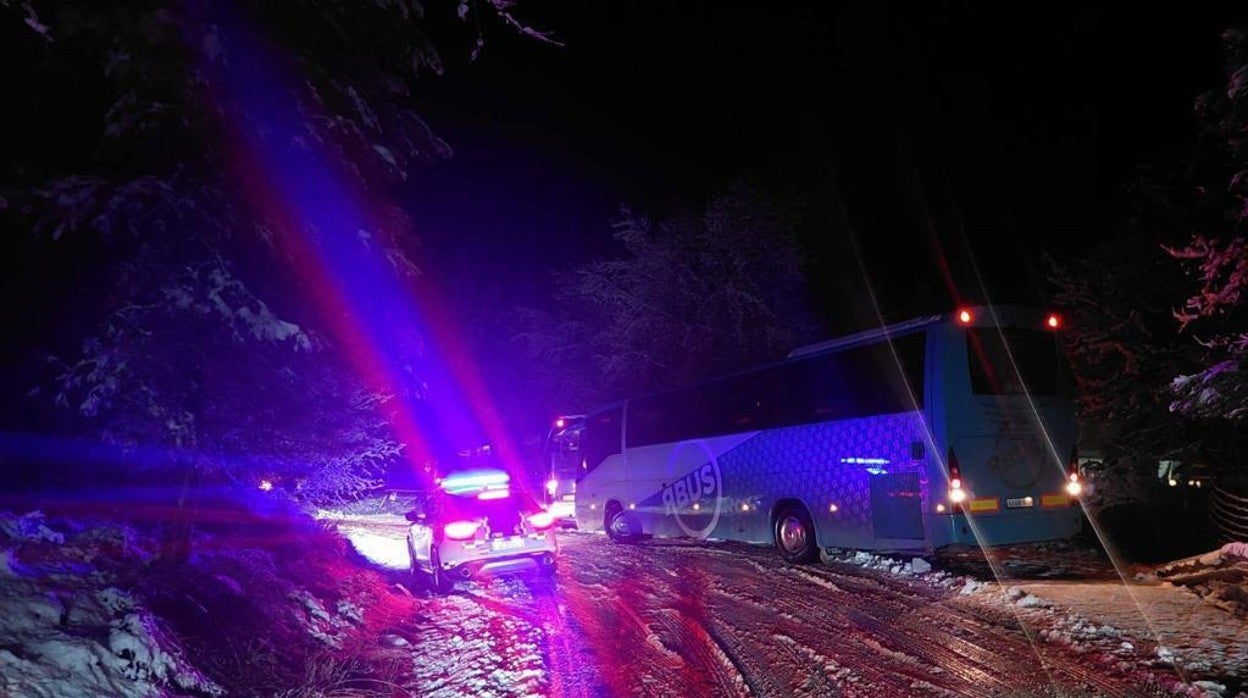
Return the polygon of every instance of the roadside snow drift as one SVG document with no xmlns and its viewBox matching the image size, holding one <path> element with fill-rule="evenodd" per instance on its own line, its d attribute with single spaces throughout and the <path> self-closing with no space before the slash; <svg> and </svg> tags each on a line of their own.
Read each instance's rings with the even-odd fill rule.
<svg viewBox="0 0 1248 698">
<path fill-rule="evenodd" d="M 224 691 L 198 671 L 187 659 L 183 648 L 147 609 L 128 592 L 112 585 L 112 577 L 97 564 L 106 551 L 128 551 L 137 555 L 135 531 L 118 526 L 53 530 L 38 511 L 19 516 L 0 511 L 0 690 L 4 695 L 65 698 L 87 695 L 152 696 L 173 693 L 220 696 Z"/>
<path fill-rule="evenodd" d="M 1248 616 L 1248 543 L 1236 542 L 1227 544 L 1218 550 L 1166 564 L 1157 569 L 1157 579 L 1177 585 L 1188 587 L 1206 602 L 1243 618 Z"/>
</svg>

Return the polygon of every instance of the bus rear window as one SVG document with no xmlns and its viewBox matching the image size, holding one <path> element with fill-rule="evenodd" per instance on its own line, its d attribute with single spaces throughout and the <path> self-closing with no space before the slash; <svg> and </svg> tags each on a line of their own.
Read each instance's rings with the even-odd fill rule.
<svg viewBox="0 0 1248 698">
<path fill-rule="evenodd" d="M 967 333 L 968 359 L 972 391 L 975 395 L 1012 395 L 1027 392 L 1034 395 L 1051 395 L 1057 393 L 1059 354 L 1056 334 L 1048 332 L 1010 328 L 968 328 Z"/>
</svg>

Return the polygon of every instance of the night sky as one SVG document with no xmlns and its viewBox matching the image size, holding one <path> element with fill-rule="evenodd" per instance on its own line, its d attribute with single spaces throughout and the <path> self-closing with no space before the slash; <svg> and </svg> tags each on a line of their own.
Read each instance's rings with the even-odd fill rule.
<svg viewBox="0 0 1248 698">
<path fill-rule="evenodd" d="M 429 168 L 407 195 L 435 265 L 453 277 L 473 272 L 538 298 L 554 269 L 611 252 L 608 222 L 623 203 L 655 215 L 702 201 L 735 176 L 748 174 L 776 192 L 798 193 L 811 203 L 803 243 L 830 271 L 844 252 L 842 205 L 887 312 L 945 311 L 955 299 L 980 300 L 969 259 L 976 259 L 993 299 L 1044 303 L 1042 251 L 1068 258 L 1112 229 L 1121 189 L 1142 166 L 1187 149 L 1193 137 L 1192 103 L 1197 94 L 1219 84 L 1219 32 L 1231 18 L 1197 10 L 1152 14 L 1076 6 L 1033 13 L 950 4 L 938 7 L 824 9 L 814 4 L 661 3 L 526 4 L 533 24 L 553 30 L 567 47 L 553 48 L 494 29 L 479 60 L 470 66 L 453 44 L 443 49 L 448 75 L 420 86 L 420 112 L 456 148 L 456 158 Z M 830 332 L 840 320 L 822 295 L 830 282 L 813 268 L 810 299 Z M 942 255 L 951 267 L 947 279 L 938 269 Z"/>
<path fill-rule="evenodd" d="M 469 61 L 472 27 L 454 18 L 454 3 L 428 3 L 430 31 L 447 67 L 445 75 L 418 80 L 411 105 L 457 154 L 417 170 L 397 198 L 415 219 L 425 252 L 420 266 L 456 307 L 449 308 L 469 336 L 515 305 L 547 305 L 554 278 L 572 265 L 615 253 L 610 225 L 625 204 L 658 218 L 703 202 L 737 176 L 750 176 L 776 194 L 806 200 L 799 239 L 811 258 L 808 302 L 825 335 L 862 329 L 863 318 L 838 307 L 846 288 L 865 297 L 866 287 L 847 242 L 851 231 L 887 320 L 950 310 L 958 301 L 983 301 L 970 260 L 975 259 L 993 300 L 1046 304 L 1044 251 L 1066 260 L 1106 236 L 1121 208 L 1121 190 L 1142 166 L 1186 152 L 1195 135 L 1191 108 L 1197 94 L 1220 85 L 1219 32 L 1236 18 L 1192 6 L 1179 13 L 1123 12 L 1077 5 L 1034 12 L 954 4 L 888 9 L 808 3 L 524 3 L 516 14 L 567 44 L 553 47 L 489 22 L 480 59 Z M 67 262 L 63 252 L 8 239 L 5 266 L 5 309 L 23 331 L 4 347 L 5 364 L 32 363 L 51 346 L 72 346 L 81 333 L 80 299 L 90 282 L 93 248 Z M 61 160 L 74 162 L 100 139 L 96 114 L 65 108 L 100 85 L 35 85 L 38 75 L 7 61 L 14 90 L 41 94 L 36 108 L 15 111 L 23 126 L 9 132 L 5 150 L 37 153 L 51 174 Z M 8 14 L 1 43 L 17 55 L 38 54 L 40 40 Z M 30 378 L 6 373 L 6 389 Z"/>
</svg>

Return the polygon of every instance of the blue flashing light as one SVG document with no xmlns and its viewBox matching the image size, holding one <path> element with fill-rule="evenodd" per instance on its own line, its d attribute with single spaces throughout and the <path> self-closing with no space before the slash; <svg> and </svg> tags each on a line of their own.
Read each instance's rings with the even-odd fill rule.
<svg viewBox="0 0 1248 698">
<path fill-rule="evenodd" d="M 508 487 L 510 479 L 507 473 L 500 471 L 474 471 L 450 475 L 440 481 L 440 486 L 443 491 L 452 494 L 459 494 L 476 490 L 483 490 L 493 488 Z"/>
</svg>

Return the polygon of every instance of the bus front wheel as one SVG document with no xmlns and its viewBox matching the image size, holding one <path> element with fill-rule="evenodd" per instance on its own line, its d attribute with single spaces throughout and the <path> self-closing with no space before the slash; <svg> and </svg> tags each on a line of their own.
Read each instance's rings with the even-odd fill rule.
<svg viewBox="0 0 1248 698">
<path fill-rule="evenodd" d="M 785 560 L 790 563 L 807 563 L 816 559 L 818 554 L 813 523 L 806 509 L 799 505 L 787 504 L 776 515 L 773 532 L 776 545 Z"/>
<path fill-rule="evenodd" d="M 605 513 L 604 522 L 606 533 L 611 540 L 618 543 L 632 542 L 635 538 L 626 518 L 623 508 L 620 504 L 613 502 L 608 507 Z"/>
</svg>

